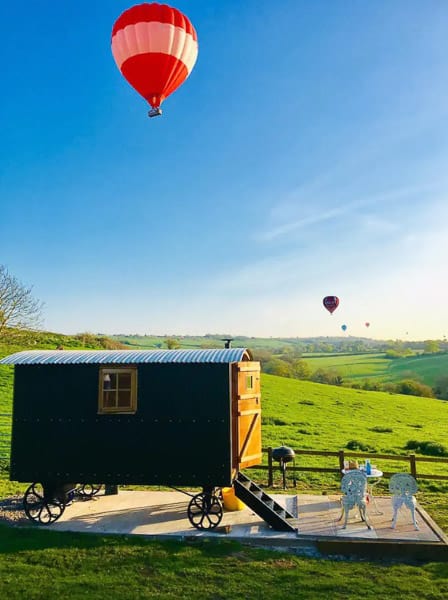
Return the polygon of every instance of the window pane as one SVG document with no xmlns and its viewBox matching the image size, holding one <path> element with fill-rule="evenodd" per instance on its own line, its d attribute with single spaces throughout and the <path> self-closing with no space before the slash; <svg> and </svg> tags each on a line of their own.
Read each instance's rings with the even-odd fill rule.
<svg viewBox="0 0 448 600">
<path fill-rule="evenodd" d="M 106 373 L 106 374 L 103 375 L 103 389 L 106 390 L 107 390 L 111 388 L 111 380 L 110 375 Z"/>
<path fill-rule="evenodd" d="M 120 373 L 119 375 L 118 382 L 119 380 L 118 388 L 121 389 L 130 390 L 131 388 L 131 373 Z"/>
<path fill-rule="evenodd" d="M 104 373 L 103 378 L 103 389 L 106 390 L 116 389 L 117 385 L 117 379 L 116 374 L 112 373 Z"/>
<path fill-rule="evenodd" d="M 250 390 L 251 389 L 253 388 L 253 377 L 252 375 L 248 375 L 247 377 L 246 375 L 246 389 Z"/>
<path fill-rule="evenodd" d="M 131 394 L 130 390 L 126 391 L 120 390 L 118 393 L 118 407 L 130 407 L 131 405 Z"/>
<path fill-rule="evenodd" d="M 103 405 L 106 409 L 107 408 L 115 407 L 115 402 L 116 392 L 114 391 L 105 391 L 104 394 L 103 398 L 104 400 Z"/>
</svg>

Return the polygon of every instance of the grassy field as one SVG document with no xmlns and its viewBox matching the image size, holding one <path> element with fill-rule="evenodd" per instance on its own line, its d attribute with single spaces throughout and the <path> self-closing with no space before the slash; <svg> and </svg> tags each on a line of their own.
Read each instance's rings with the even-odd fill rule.
<svg viewBox="0 0 448 600">
<path fill-rule="evenodd" d="M 247 347 L 253 349 L 266 349 L 272 351 L 288 348 L 292 350 L 298 347 L 298 339 L 259 338 L 242 336 L 238 336 L 233 338 L 232 346 L 237 347 Z M 224 334 L 220 336 L 171 336 L 179 342 L 181 348 L 189 349 L 212 348 L 224 348 L 223 339 L 227 336 Z M 129 347 L 147 349 L 166 348 L 166 341 L 170 336 L 122 336 L 118 335 L 112 337 Z"/>
<path fill-rule="evenodd" d="M 355 441 L 367 452 L 382 454 L 407 455 L 406 445 L 412 440 L 420 442 L 430 441 L 448 448 L 446 434 L 448 418 L 448 401 L 378 392 L 365 391 L 301 381 L 263 374 L 262 379 L 262 399 L 263 445 L 275 447 L 283 443 L 296 449 L 336 451 Z M 312 488 L 339 484 L 337 478 L 318 474 L 301 474 L 300 484 Z M 305 466 L 338 467 L 335 458 L 317 458 L 301 456 L 299 462 Z M 448 464 L 441 466 L 430 463 L 418 463 L 420 473 L 448 475 Z M 389 461 L 378 465 L 382 470 L 404 470 L 406 463 Z M 431 491 L 448 491 L 446 484 L 433 481 L 421 484 Z"/>
<path fill-rule="evenodd" d="M 363 562 L 322 560 L 247 548 L 233 542 L 154 542 L 135 537 L 98 536 L 62 533 L 32 529 L 20 530 L 0 527 L 0 597 L 14 600 L 46 598 L 70 599 L 139 599 L 258 600 L 266 598 L 274 600 L 321 599 L 327 597 L 333 600 L 376 600 L 380 598 L 392 599 L 405 597 L 411 600 L 444 599 L 448 596 L 448 565 L 439 562 L 420 566 Z"/>
<path fill-rule="evenodd" d="M 247 548 L 224 540 L 218 543 L 156 542 L 126 537 L 84 535 L 27 528 L 23 529 L 0 526 L 0 598 L 149 598 L 166 599 L 175 598 L 222 599 L 320 599 L 327 596 L 335 600 L 380 598 L 443 599 L 448 597 L 448 564 L 415 565 L 323 560 Z M 360 441 L 372 451 L 399 454 L 406 453 L 405 446 L 410 439 L 446 444 L 447 401 L 356 390 L 282 378 L 262 374 L 263 446 L 277 446 L 284 443 L 297 449 L 338 450 L 354 440 Z M 448 531 L 447 489 L 443 483 L 431 482 L 423 486 L 419 500 L 441 527 Z M 300 474 L 296 491 L 330 491 L 338 489 L 340 479 L 334 475 Z M 4 365 L 0 370 L 0 411 L 11 412 L 13 369 Z M 0 498 L 23 492 L 25 485 L 7 481 L 5 472 L 0 478 Z M 338 465 L 328 459 L 300 458 L 300 464 Z M 254 472 L 254 479 L 267 477 L 265 472 Z M 9 353 L 13 349 L 0 347 L 0 355 Z"/>
<path fill-rule="evenodd" d="M 358 438 L 371 448 L 372 452 L 402 454 L 406 443 L 411 439 L 429 439 L 442 444 L 447 442 L 448 402 L 435 399 L 359 390 L 289 379 L 263 373 L 262 379 L 263 445 L 272 445 L 282 441 L 296 448 L 330 450 L 344 448 L 350 440 Z"/>
<path fill-rule="evenodd" d="M 416 356 L 393 359 L 387 359 L 384 353 L 368 354 L 324 355 L 304 356 L 312 371 L 319 369 L 336 369 L 342 376 L 345 383 L 354 383 L 367 380 L 380 382 L 382 383 L 399 381 L 408 378 L 417 378 L 423 383 L 433 386 L 438 377 L 448 372 L 448 353 L 431 355 L 420 354 Z"/>
<path fill-rule="evenodd" d="M 438 377 L 448 372 L 448 353 L 429 355 L 419 353 L 415 356 L 393 359 L 386 358 L 385 352 L 367 352 L 361 353 L 304 354 L 303 356 L 313 372 L 318 369 L 335 369 L 341 374 L 345 383 L 358 383 L 367 380 L 383 383 L 394 382 L 409 378 L 415 378 L 432 387 Z M 254 351 L 260 350 L 279 351 L 297 351 L 302 340 L 291 338 L 279 339 L 244 337 L 236 337 L 233 342 L 233 346 L 247 347 Z M 115 339 L 130 348 L 154 349 L 159 348 L 166 348 L 166 338 L 161 336 L 115 336 Z M 211 347 L 221 348 L 224 342 L 218 337 L 199 337 L 189 336 L 176 338 L 180 344 L 181 348 L 198 348 Z"/>
</svg>

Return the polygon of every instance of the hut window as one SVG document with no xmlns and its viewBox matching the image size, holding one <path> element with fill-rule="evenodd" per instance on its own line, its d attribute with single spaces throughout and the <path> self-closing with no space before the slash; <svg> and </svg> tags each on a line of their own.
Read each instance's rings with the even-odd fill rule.
<svg viewBox="0 0 448 600">
<path fill-rule="evenodd" d="M 246 378 L 246 390 L 252 390 L 254 386 L 253 383 L 253 375 L 247 375 Z"/>
<path fill-rule="evenodd" d="M 101 368 L 99 379 L 99 405 L 98 410 L 99 414 L 116 413 L 136 413 L 137 381 L 137 372 L 136 368 Z"/>
</svg>

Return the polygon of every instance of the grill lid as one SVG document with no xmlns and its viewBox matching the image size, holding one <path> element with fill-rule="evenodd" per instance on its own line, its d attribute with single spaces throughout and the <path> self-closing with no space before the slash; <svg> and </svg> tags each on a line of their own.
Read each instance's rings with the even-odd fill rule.
<svg viewBox="0 0 448 600">
<path fill-rule="evenodd" d="M 280 447 L 274 448 L 272 452 L 272 459 L 281 462 L 289 462 L 293 460 L 295 456 L 295 451 L 291 448 L 283 445 Z"/>
</svg>

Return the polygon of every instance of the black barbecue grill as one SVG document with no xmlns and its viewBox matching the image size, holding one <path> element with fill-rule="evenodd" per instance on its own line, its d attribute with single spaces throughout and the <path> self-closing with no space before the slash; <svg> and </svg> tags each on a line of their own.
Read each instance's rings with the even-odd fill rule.
<svg viewBox="0 0 448 600">
<path fill-rule="evenodd" d="M 288 462 L 293 462 L 295 467 L 295 453 L 293 449 L 284 445 L 273 449 L 272 452 L 272 457 L 274 461 L 278 461 L 282 472 L 283 482 L 283 489 L 286 489 L 286 466 Z M 294 486 L 296 485 L 295 474 L 294 475 Z"/>
</svg>

